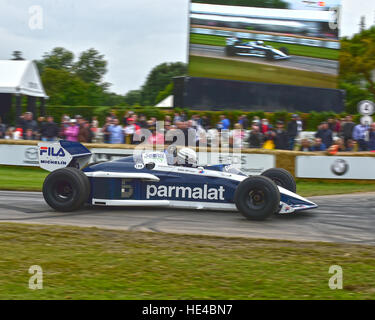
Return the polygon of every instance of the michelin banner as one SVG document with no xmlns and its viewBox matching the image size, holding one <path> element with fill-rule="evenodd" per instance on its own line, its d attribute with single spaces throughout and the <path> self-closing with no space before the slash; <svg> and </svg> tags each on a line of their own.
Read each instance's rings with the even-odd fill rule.
<svg viewBox="0 0 375 320">
<path fill-rule="evenodd" d="M 375 157 L 340 157 L 318 156 L 298 156 L 296 159 L 296 177 L 301 178 L 311 178 L 334 179 L 354 179 L 375 180 Z"/>
</svg>

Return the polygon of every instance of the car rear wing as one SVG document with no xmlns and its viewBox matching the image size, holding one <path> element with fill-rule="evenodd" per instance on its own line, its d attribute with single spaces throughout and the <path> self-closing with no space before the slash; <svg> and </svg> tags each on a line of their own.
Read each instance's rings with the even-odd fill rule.
<svg viewBox="0 0 375 320">
<path fill-rule="evenodd" d="M 89 162 L 92 154 L 86 147 L 81 144 L 77 142 L 74 142 L 62 140 L 57 142 L 42 142 L 38 144 L 39 149 L 38 153 L 39 157 L 39 166 L 43 169 L 51 172 L 62 168 L 69 167 L 74 167 L 78 169 L 84 168 Z"/>
</svg>

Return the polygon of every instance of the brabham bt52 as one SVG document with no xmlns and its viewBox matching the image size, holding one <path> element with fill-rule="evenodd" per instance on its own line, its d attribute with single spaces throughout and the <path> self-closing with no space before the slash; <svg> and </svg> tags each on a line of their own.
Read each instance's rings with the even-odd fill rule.
<svg viewBox="0 0 375 320">
<path fill-rule="evenodd" d="M 245 56 L 258 57 L 265 58 L 270 61 L 279 60 L 283 60 L 290 59 L 289 52 L 287 48 L 283 47 L 276 49 L 269 45 L 265 45 L 263 41 L 257 41 L 243 42 L 236 38 L 227 38 L 226 41 L 226 56 Z"/>
<path fill-rule="evenodd" d="M 316 204 L 296 194 L 296 186 L 293 176 L 284 169 L 271 169 L 266 171 L 260 176 L 248 176 L 233 166 L 227 165 L 197 166 L 197 155 L 195 151 L 189 148 L 182 148 L 172 156 L 167 152 L 146 152 L 112 161 L 88 165 L 92 153 L 85 147 L 79 143 L 64 141 L 53 143 L 39 143 L 39 157 L 40 167 L 51 172 L 44 181 L 43 188 L 43 194 L 46 201 L 54 210 L 65 212 L 74 211 L 86 204 L 97 206 L 141 206 L 240 211 L 246 218 L 254 220 L 264 220 L 275 214 L 286 214 L 316 208 Z"/>
</svg>

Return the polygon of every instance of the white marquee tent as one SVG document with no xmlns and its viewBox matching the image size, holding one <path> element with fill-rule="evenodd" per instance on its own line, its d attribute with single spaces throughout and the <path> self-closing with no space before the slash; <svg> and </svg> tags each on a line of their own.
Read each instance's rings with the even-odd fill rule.
<svg viewBox="0 0 375 320">
<path fill-rule="evenodd" d="M 0 60 L 0 93 L 4 93 L 19 94 L 36 97 L 47 98 L 47 96 L 44 90 L 39 74 L 37 67 L 33 61 L 26 61 Z"/>
<path fill-rule="evenodd" d="M 22 112 L 22 101 L 23 97 L 27 97 L 27 110 L 33 112 L 36 117 L 37 114 L 37 101 L 40 101 L 39 107 L 40 115 L 45 115 L 45 101 L 48 97 L 43 87 L 37 67 L 33 61 L 19 60 L 21 61 L 9 60 L 0 60 L 0 117 L 7 118 L 13 105 L 13 97 L 15 97 L 16 113 L 16 122 Z"/>
</svg>

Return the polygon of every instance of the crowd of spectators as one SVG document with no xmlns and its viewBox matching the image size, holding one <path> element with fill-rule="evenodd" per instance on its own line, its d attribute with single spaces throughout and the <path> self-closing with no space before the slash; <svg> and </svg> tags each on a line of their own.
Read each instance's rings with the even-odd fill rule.
<svg viewBox="0 0 375 320">
<path fill-rule="evenodd" d="M 319 125 L 312 141 L 308 139 L 301 139 L 300 147 L 296 150 L 303 151 L 325 151 L 340 152 L 347 151 L 345 152 L 364 151 L 375 151 L 375 123 L 370 125 L 361 123 L 357 124 L 353 122 L 353 117 L 349 115 L 341 119 L 335 119 L 331 118 Z"/>
<path fill-rule="evenodd" d="M 52 116 L 40 117 L 35 120 L 31 112 L 24 113 L 18 120 L 16 127 L 7 127 L 0 118 L 0 139 L 55 141 L 61 139 L 86 143 L 129 144 L 136 144 L 143 142 L 135 138 L 141 129 L 148 129 L 151 134 L 146 141 L 151 144 L 164 144 L 168 135 L 177 129 L 182 130 L 184 139 L 181 144 L 197 145 L 201 142 L 211 146 L 223 136 L 227 137 L 228 145 L 237 148 L 256 148 L 286 150 L 294 150 L 306 152 L 319 151 L 330 151 L 334 152 L 347 151 L 375 151 L 375 123 L 370 125 L 353 123 L 353 118 L 349 115 L 341 119 L 330 118 L 320 124 L 315 132 L 307 137 L 304 131 L 304 123 L 298 115 L 293 115 L 289 122 L 277 121 L 274 127 L 267 119 L 261 119 L 254 117 L 251 122 L 246 115 L 240 116 L 237 123 L 232 124 L 223 114 L 217 123 L 212 123 L 208 117 L 195 114 L 189 119 L 185 113 L 176 113 L 172 116 L 166 116 L 164 120 L 164 127 L 160 128 L 156 118 L 137 114 L 129 110 L 121 119 L 114 112 L 110 113 L 105 120 L 104 126 L 100 127 L 97 116 L 89 120 L 77 115 L 73 117 L 64 114 L 58 124 Z"/>
<path fill-rule="evenodd" d="M 19 140 L 30 140 L 53 141 L 60 139 L 65 139 L 71 141 L 87 142 L 88 143 L 92 142 L 95 132 L 98 127 L 98 123 L 95 118 L 90 122 L 80 116 L 77 116 L 72 119 L 65 114 L 62 118 L 60 124 L 56 123 L 52 116 L 40 117 L 36 120 L 34 118 L 32 112 L 25 112 L 18 120 L 17 127 L 6 127 L 2 122 L 0 117 L 0 139 Z"/>
</svg>

